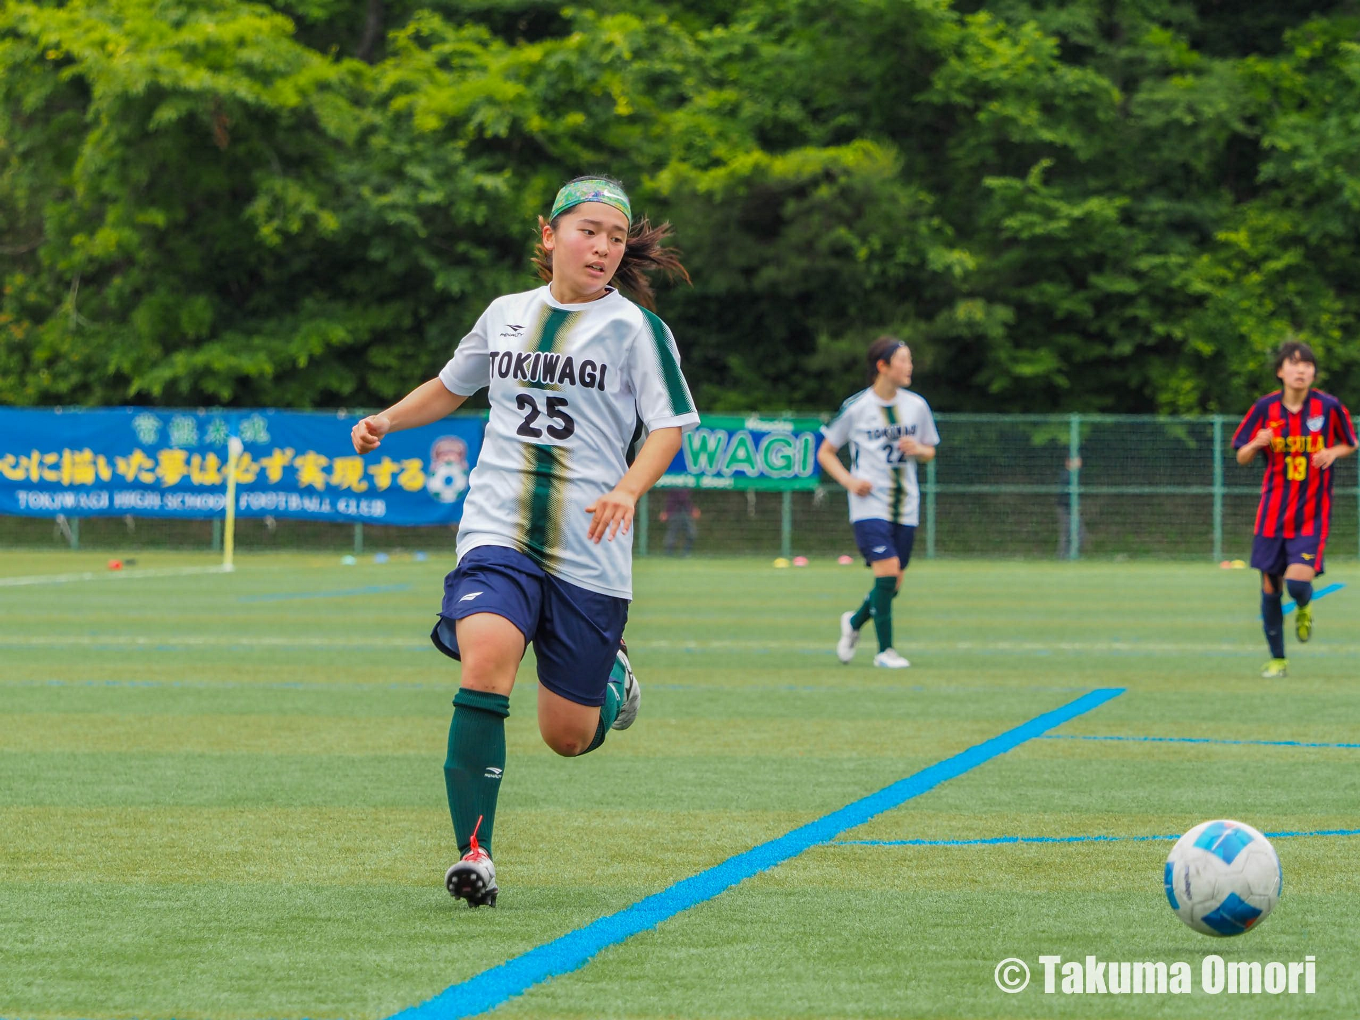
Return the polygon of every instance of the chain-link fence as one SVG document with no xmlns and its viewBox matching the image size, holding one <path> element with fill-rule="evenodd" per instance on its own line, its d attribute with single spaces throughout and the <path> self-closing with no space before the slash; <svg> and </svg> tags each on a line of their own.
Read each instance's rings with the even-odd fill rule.
<svg viewBox="0 0 1360 1020">
<path fill-rule="evenodd" d="M 921 469 L 922 493 L 917 556 L 1046 558 L 1115 557 L 1239 558 L 1247 556 L 1260 489 L 1261 463 L 1239 467 L 1229 444 L 1238 420 L 1221 417 L 1175 418 L 1144 416 L 1016 416 L 941 414 L 937 418 L 942 440 L 938 457 Z M 830 483 L 814 491 L 653 490 L 640 510 L 635 547 L 640 555 L 854 555 L 844 490 Z M 0 546 L 115 548 L 221 548 L 221 521 L 130 517 L 85 518 L 0 517 Z M 236 545 L 240 550 L 305 549 L 345 552 L 416 550 L 453 554 L 456 527 L 399 528 L 265 518 L 237 520 Z M 1352 557 L 1360 550 L 1360 494 L 1355 457 L 1336 463 L 1329 556 Z"/>
</svg>

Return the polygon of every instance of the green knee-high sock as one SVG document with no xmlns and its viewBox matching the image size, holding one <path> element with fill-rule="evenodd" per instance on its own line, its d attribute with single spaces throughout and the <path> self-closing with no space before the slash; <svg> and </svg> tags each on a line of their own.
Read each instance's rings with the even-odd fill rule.
<svg viewBox="0 0 1360 1020">
<path fill-rule="evenodd" d="M 877 577 L 870 597 L 873 604 L 873 616 L 880 652 L 892 647 L 892 615 L 891 604 L 895 593 L 896 579 L 891 576 Z"/>
<path fill-rule="evenodd" d="M 468 852 L 475 827 L 479 845 L 490 854 L 497 799 L 506 758 L 504 722 L 509 713 L 508 697 L 502 695 L 460 688 L 453 699 L 454 709 L 449 731 L 447 756 L 444 768 L 449 808 L 460 854 Z"/>
<path fill-rule="evenodd" d="M 857 631 L 862 628 L 872 615 L 872 605 L 873 589 L 865 596 L 862 604 L 854 614 L 851 620 L 852 627 Z"/>
<path fill-rule="evenodd" d="M 595 735 L 591 743 L 582 754 L 595 750 L 603 743 L 607 734 L 617 717 L 623 702 L 623 691 L 626 674 L 622 661 L 616 656 L 606 687 L 605 700 L 600 711 L 600 717 Z"/>
</svg>

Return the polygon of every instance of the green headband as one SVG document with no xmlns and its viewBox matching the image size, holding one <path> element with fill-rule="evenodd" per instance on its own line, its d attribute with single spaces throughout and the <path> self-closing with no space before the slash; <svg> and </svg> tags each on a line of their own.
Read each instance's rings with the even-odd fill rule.
<svg viewBox="0 0 1360 1020">
<path fill-rule="evenodd" d="M 621 187 L 607 180 L 596 178 L 588 178 L 566 183 L 558 192 L 551 211 L 550 220 L 553 220 L 575 206 L 585 202 L 599 202 L 615 208 L 623 213 L 631 226 L 631 209 L 628 197 Z"/>
</svg>

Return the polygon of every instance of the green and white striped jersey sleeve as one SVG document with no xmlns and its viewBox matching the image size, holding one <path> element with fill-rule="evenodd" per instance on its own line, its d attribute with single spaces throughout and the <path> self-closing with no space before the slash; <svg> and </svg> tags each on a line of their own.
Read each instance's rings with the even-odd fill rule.
<svg viewBox="0 0 1360 1020">
<path fill-rule="evenodd" d="M 856 403 L 866 391 L 861 390 L 844 401 L 837 413 L 830 422 L 821 429 L 822 433 L 838 450 L 850 440 L 854 425 L 854 417 L 852 411 Z"/>
<path fill-rule="evenodd" d="M 680 358 L 674 338 L 666 324 L 657 315 L 639 307 L 645 320 L 635 339 L 629 355 L 628 369 L 636 400 L 637 415 L 648 432 L 667 427 L 680 427 L 688 431 L 699 423 L 699 417 L 687 383 L 680 369 Z"/>
</svg>

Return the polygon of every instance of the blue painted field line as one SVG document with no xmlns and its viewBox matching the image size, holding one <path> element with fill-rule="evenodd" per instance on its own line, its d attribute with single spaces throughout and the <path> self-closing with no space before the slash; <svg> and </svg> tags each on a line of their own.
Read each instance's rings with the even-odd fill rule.
<svg viewBox="0 0 1360 1020">
<path fill-rule="evenodd" d="M 1270 740 L 1141 736 L 1056 734 L 1044 736 L 1038 739 L 1110 741 L 1157 742 L 1238 745 L 1299 747 L 1322 748 L 1360 748 L 1360 743 L 1309 742 L 1286 740 Z"/>
<path fill-rule="evenodd" d="M 895 840 L 834 840 L 826 845 L 837 846 L 956 846 L 1019 844 L 1046 844 L 1092 842 L 1139 841 L 1176 841 L 1182 834 L 1159 834 L 1126 836 L 1101 835 L 1058 837 L 1035 837 L 1008 836 L 972 839 L 917 839 Z M 1326 830 L 1264 832 L 1266 838 L 1271 838 L 1360 835 L 1360 829 L 1334 829 Z"/>
<path fill-rule="evenodd" d="M 608 915 L 453 986 L 424 1003 L 395 1014 L 390 1020 L 456 1020 L 490 1011 L 544 981 L 579 969 L 600 951 L 654 927 L 688 909 L 713 898 L 742 881 L 778 865 L 964 773 L 1122 694 L 1123 688 L 1094 690 L 1072 701 L 796 829 L 679 882 L 612 915 Z"/>
<path fill-rule="evenodd" d="M 337 598 L 408 590 L 413 586 L 405 584 L 381 585 L 339 590 L 312 592 L 270 594 L 251 596 L 240 596 L 237 601 L 243 603 L 269 602 L 302 599 Z"/>
<path fill-rule="evenodd" d="M 1347 586 L 1343 583 L 1334 583 L 1326 586 L 1316 591 L 1312 597 L 1312 601 L 1316 601 L 1330 594 L 1339 591 Z M 1282 604 L 1282 613 L 1287 614 L 1296 608 L 1296 603 L 1292 601 L 1287 601 Z"/>
</svg>

